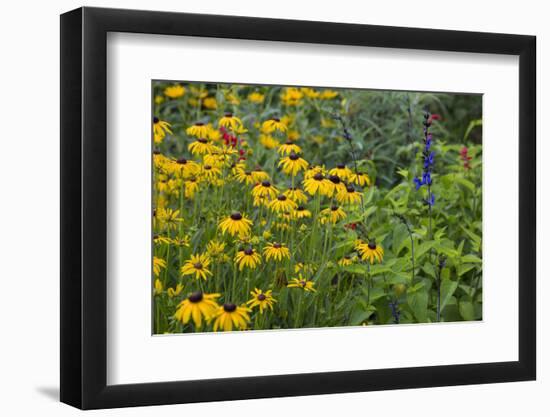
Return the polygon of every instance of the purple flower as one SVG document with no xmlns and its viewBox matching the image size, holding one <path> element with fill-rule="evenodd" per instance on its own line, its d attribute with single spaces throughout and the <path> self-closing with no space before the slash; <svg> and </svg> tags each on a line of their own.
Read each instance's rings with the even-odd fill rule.
<svg viewBox="0 0 550 417">
<path fill-rule="evenodd" d="M 416 190 L 418 191 L 423 184 L 423 180 L 420 179 L 416 177 L 415 176 L 414 180 L 413 180 L 416 186 Z"/>
<path fill-rule="evenodd" d="M 435 197 L 433 193 L 431 193 L 428 198 L 428 199 L 425 200 L 426 204 L 428 204 L 428 206 L 433 207 L 433 206 L 435 202 Z"/>
</svg>

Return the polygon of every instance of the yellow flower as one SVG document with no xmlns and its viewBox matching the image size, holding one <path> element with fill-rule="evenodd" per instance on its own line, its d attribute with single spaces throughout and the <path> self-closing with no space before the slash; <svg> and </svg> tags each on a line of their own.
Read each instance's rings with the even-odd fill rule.
<svg viewBox="0 0 550 417">
<path fill-rule="evenodd" d="M 208 109 L 213 110 L 217 109 L 217 102 L 215 98 L 213 97 L 208 97 L 204 99 L 202 103 L 204 107 Z"/>
<path fill-rule="evenodd" d="M 321 216 L 320 221 L 323 225 L 329 221 L 334 224 L 346 217 L 346 214 L 342 208 L 338 206 L 334 205 L 325 209 L 320 212 Z"/>
<path fill-rule="evenodd" d="M 166 261 L 162 259 L 155 256 L 153 258 L 153 269 L 154 275 L 158 277 L 160 275 L 161 269 L 167 268 L 166 267 Z"/>
<path fill-rule="evenodd" d="M 160 144 L 162 142 L 166 135 L 166 133 L 173 134 L 173 133 L 170 128 L 171 126 L 168 122 L 160 120 L 159 118 L 155 117 L 153 119 L 153 125 L 154 141 L 156 144 Z"/>
<path fill-rule="evenodd" d="M 300 262 L 295 265 L 294 270 L 295 273 L 313 274 L 315 270 L 312 264 L 305 264 Z"/>
<path fill-rule="evenodd" d="M 202 164 L 200 175 L 204 178 L 211 182 L 212 182 L 221 176 L 221 169 L 213 165 L 205 164 L 203 166 Z"/>
<path fill-rule="evenodd" d="M 252 171 L 243 169 L 241 168 L 237 168 L 237 173 L 235 174 L 235 178 L 238 182 L 243 183 L 247 185 L 251 185 L 256 183 L 257 181 L 254 179 Z"/>
<path fill-rule="evenodd" d="M 307 196 L 301 189 L 297 187 L 292 187 L 294 188 L 290 188 L 284 192 L 285 196 L 299 204 L 305 203 L 309 200 Z"/>
<path fill-rule="evenodd" d="M 294 130 L 290 131 L 290 129 L 287 134 L 287 138 L 289 142 L 290 141 L 294 142 L 300 138 L 300 134 L 298 131 Z"/>
<path fill-rule="evenodd" d="M 231 113 L 226 113 L 219 121 L 218 123 L 219 127 L 224 127 L 233 130 L 233 131 L 242 126 L 242 121 Z"/>
<path fill-rule="evenodd" d="M 157 278 L 154 283 L 154 289 L 153 291 L 154 295 L 161 295 L 163 291 L 163 286 L 161 281 Z"/>
<path fill-rule="evenodd" d="M 255 251 L 252 247 L 247 247 L 249 248 L 243 250 L 239 250 L 235 256 L 235 263 L 237 263 L 240 271 L 242 271 L 246 267 L 251 269 L 255 269 L 261 262 L 261 258 L 260 254 Z"/>
<path fill-rule="evenodd" d="M 352 173 L 349 178 L 350 182 L 351 182 L 358 185 L 362 187 L 366 186 L 364 185 L 370 186 L 371 182 L 369 176 L 365 173 Z"/>
<path fill-rule="evenodd" d="M 218 240 L 211 240 L 207 245 L 207 252 L 210 256 L 214 258 L 218 257 L 224 253 L 225 245 L 225 243 L 217 241 Z"/>
<path fill-rule="evenodd" d="M 165 236 L 158 235 L 154 235 L 153 238 L 154 243 L 157 244 L 161 245 L 164 244 L 169 244 L 171 243 L 171 239 L 169 237 Z"/>
<path fill-rule="evenodd" d="M 209 154 L 213 153 L 218 148 L 209 141 L 205 138 L 199 138 L 194 141 L 188 145 L 188 150 L 194 155 L 202 155 Z"/>
<path fill-rule="evenodd" d="M 338 261 L 338 265 L 343 266 L 348 266 L 353 264 L 355 260 L 355 258 L 349 255 L 346 255 Z"/>
<path fill-rule="evenodd" d="M 344 164 L 339 164 L 334 168 L 329 171 L 330 176 L 331 175 L 336 175 L 345 181 L 349 179 L 353 172 Z"/>
<path fill-rule="evenodd" d="M 315 195 L 318 191 L 322 195 L 332 195 L 333 189 L 333 185 L 331 181 L 327 180 L 321 172 L 317 172 L 317 173 L 303 181 L 304 189 L 307 192 L 311 195 Z"/>
<path fill-rule="evenodd" d="M 155 104 L 159 105 L 164 102 L 164 97 L 163 97 L 160 95 L 156 95 L 154 100 L 155 102 Z"/>
<path fill-rule="evenodd" d="M 281 261 L 285 258 L 290 259 L 290 252 L 288 248 L 285 244 L 275 242 L 273 243 L 269 243 L 263 248 L 263 253 L 267 261 L 269 261 L 272 259 L 276 261 Z"/>
<path fill-rule="evenodd" d="M 272 290 L 268 290 L 264 293 L 261 289 L 255 288 L 255 290 L 249 293 L 253 296 L 247 303 L 251 309 L 258 306 L 261 314 L 263 314 L 264 310 L 268 308 L 273 311 L 273 304 L 278 301 L 272 296 Z"/>
<path fill-rule="evenodd" d="M 174 84 L 176 85 L 166 87 L 164 91 L 164 94 L 170 98 L 175 99 L 181 97 L 185 94 L 186 91 L 184 87 L 178 84 Z"/>
<path fill-rule="evenodd" d="M 240 237 L 244 237 L 250 234 L 250 230 L 252 223 L 252 221 L 243 216 L 240 212 L 235 212 L 220 222 L 218 227 L 220 228 L 223 234 L 228 233 L 232 236 L 239 235 Z"/>
<path fill-rule="evenodd" d="M 289 288 L 300 288 L 307 292 L 316 292 L 316 289 L 314 287 L 314 282 L 310 280 L 303 278 L 301 274 L 300 274 L 298 278 L 293 278 L 287 286 Z"/>
<path fill-rule="evenodd" d="M 188 235 L 186 235 L 182 237 L 177 237 L 172 239 L 171 242 L 174 246 L 179 247 L 189 247 L 190 245 L 190 239 Z"/>
<path fill-rule="evenodd" d="M 260 134 L 259 139 L 260 143 L 267 149 L 273 149 L 279 146 L 280 142 L 272 136 L 268 134 Z"/>
<path fill-rule="evenodd" d="M 257 92 L 253 92 L 248 95 L 248 100 L 253 103 L 259 104 L 263 103 L 265 98 L 264 94 Z"/>
<path fill-rule="evenodd" d="M 175 289 L 173 288 L 168 288 L 167 291 L 167 295 L 171 298 L 175 297 L 179 295 L 183 289 L 183 285 L 179 283 L 178 282 Z"/>
<path fill-rule="evenodd" d="M 183 183 L 185 188 L 184 191 L 184 196 L 189 199 L 193 199 L 195 194 L 199 189 L 199 186 L 196 178 L 194 177 L 193 177 Z"/>
<path fill-rule="evenodd" d="M 289 156 L 285 157 L 279 162 L 278 166 L 282 166 L 283 172 L 287 174 L 290 174 L 295 177 L 300 170 L 306 170 L 308 166 L 308 162 L 292 151 Z"/>
<path fill-rule="evenodd" d="M 247 328 L 250 321 L 249 312 L 251 311 L 246 305 L 238 306 L 232 303 L 227 303 L 217 309 L 210 320 L 214 320 L 213 328 L 214 332 L 219 330 L 226 331 L 232 331 L 233 328 L 243 330 Z"/>
<path fill-rule="evenodd" d="M 276 188 L 268 181 L 262 181 L 262 182 L 258 184 L 254 187 L 252 191 L 252 195 L 256 198 L 268 197 L 269 198 L 274 198 L 276 197 L 278 192 Z"/>
<path fill-rule="evenodd" d="M 382 247 L 376 243 L 375 239 L 371 239 L 367 244 L 362 242 L 356 245 L 356 249 L 361 256 L 362 260 L 366 261 L 367 259 L 372 265 L 376 259 L 380 264 L 383 259 L 384 251 Z"/>
<path fill-rule="evenodd" d="M 270 209 L 276 212 L 289 212 L 296 208 L 297 206 L 295 202 L 288 198 L 283 194 L 279 194 L 276 199 L 272 200 L 269 204 Z"/>
<path fill-rule="evenodd" d="M 320 95 L 320 98 L 325 100 L 332 99 L 338 96 L 338 92 L 328 89 L 327 90 L 323 90 Z"/>
<path fill-rule="evenodd" d="M 270 178 L 268 173 L 264 171 L 258 167 L 256 167 L 256 168 L 252 170 L 252 175 L 254 179 L 255 182 L 258 182 L 269 181 Z"/>
<path fill-rule="evenodd" d="M 324 128 L 332 128 L 336 126 L 335 120 L 326 118 L 321 118 L 321 126 Z"/>
<path fill-rule="evenodd" d="M 352 184 L 348 184 L 343 191 L 340 188 L 336 194 L 336 198 L 339 203 L 344 204 L 355 204 L 360 203 L 362 194 L 356 191 L 354 186 Z"/>
<path fill-rule="evenodd" d="M 308 98 L 313 98 L 311 99 L 318 98 L 320 94 L 318 91 L 317 91 L 311 88 L 304 87 L 300 89 Z"/>
<path fill-rule="evenodd" d="M 179 224 L 183 219 L 179 217 L 179 210 L 175 210 L 168 208 L 164 208 L 160 207 L 155 210 L 155 219 L 158 223 L 160 228 L 176 229 Z"/>
<path fill-rule="evenodd" d="M 275 131 L 276 130 L 280 132 L 285 133 L 288 129 L 287 125 L 282 122 L 279 118 L 273 118 L 263 122 L 262 127 L 262 131 L 266 133 L 271 133 Z"/>
<path fill-rule="evenodd" d="M 210 130 L 208 126 L 204 123 L 200 122 L 196 122 L 195 124 L 187 128 L 186 131 L 187 135 L 197 137 L 195 138 L 203 139 L 207 138 Z"/>
<path fill-rule="evenodd" d="M 282 155 L 288 155 L 294 152 L 295 154 L 301 153 L 302 150 L 300 146 L 297 145 L 291 141 L 288 141 L 281 145 L 280 145 L 277 152 Z"/>
<path fill-rule="evenodd" d="M 199 254 L 195 255 L 191 255 L 191 259 L 187 260 L 184 264 L 180 269 L 181 274 L 182 276 L 189 275 L 195 275 L 195 279 L 201 279 L 207 280 L 208 276 L 212 276 L 212 272 L 208 268 L 211 262 L 209 257 L 205 254 Z"/>
<path fill-rule="evenodd" d="M 185 178 L 196 175 L 199 171 L 199 165 L 195 162 L 191 160 L 185 158 L 181 158 L 168 165 L 168 170 L 173 173 L 180 177 Z"/>
<path fill-rule="evenodd" d="M 285 106 L 296 106 L 300 104 L 303 97 L 303 93 L 297 88 L 291 87 L 285 89 L 283 93 L 281 95 L 281 100 Z"/>
<path fill-rule="evenodd" d="M 189 297 L 178 304 L 174 318 L 184 324 L 188 323 L 192 317 L 194 323 L 197 328 L 201 328 L 204 319 L 210 318 L 216 311 L 219 307 L 216 300 L 221 294 L 215 293 L 209 294 L 203 293 L 199 291 L 191 294 Z"/>
<path fill-rule="evenodd" d="M 293 217 L 297 219 L 308 218 L 312 216 L 312 213 L 303 206 L 299 206 L 292 212 Z"/>
</svg>

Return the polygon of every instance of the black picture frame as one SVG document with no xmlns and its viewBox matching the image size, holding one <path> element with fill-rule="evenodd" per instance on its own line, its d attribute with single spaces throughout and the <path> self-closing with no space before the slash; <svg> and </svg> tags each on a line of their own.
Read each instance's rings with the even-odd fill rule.
<svg viewBox="0 0 550 417">
<path fill-rule="evenodd" d="M 531 36 L 286 20 L 83 7 L 61 15 L 61 361 L 61 401 L 82 409 L 89 409 L 290 396 L 532 380 L 536 378 L 536 102 L 536 38 Z M 106 41 L 108 32 L 121 32 L 277 41 L 513 55 L 519 56 L 519 241 L 512 244 L 519 252 L 519 361 L 506 362 L 266 376 L 107 386 L 107 261 L 107 180 Z"/>
</svg>

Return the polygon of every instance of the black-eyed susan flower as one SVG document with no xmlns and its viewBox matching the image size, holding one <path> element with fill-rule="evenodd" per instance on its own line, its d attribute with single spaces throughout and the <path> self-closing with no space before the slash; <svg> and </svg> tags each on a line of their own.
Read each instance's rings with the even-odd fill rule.
<svg viewBox="0 0 550 417">
<path fill-rule="evenodd" d="M 203 105 L 206 109 L 213 110 L 217 109 L 217 102 L 215 98 L 216 97 L 207 97 L 203 99 L 202 103 Z"/>
<path fill-rule="evenodd" d="M 249 248 L 239 250 L 235 256 L 234 260 L 238 267 L 241 272 L 245 267 L 250 269 L 254 269 L 261 264 L 261 257 L 259 253 L 252 247 L 247 247 Z"/>
<path fill-rule="evenodd" d="M 195 279 L 203 279 L 206 281 L 209 276 L 212 276 L 212 272 L 208 268 L 211 262 L 209 256 L 206 254 L 198 254 L 190 256 L 192 257 L 184 263 L 180 270 L 182 276 L 190 275 L 194 275 Z"/>
<path fill-rule="evenodd" d="M 198 181 L 196 177 L 192 177 L 190 178 L 184 182 L 184 196 L 189 199 L 193 199 L 195 195 L 195 193 L 199 190 L 199 186 Z"/>
<path fill-rule="evenodd" d="M 320 94 L 321 93 L 311 88 L 305 87 L 304 87 L 300 89 L 301 91 L 306 97 L 314 99 L 319 97 Z"/>
<path fill-rule="evenodd" d="M 326 178 L 332 183 L 332 185 L 331 189 L 328 195 L 330 198 L 333 195 L 346 189 L 345 185 L 338 175 L 328 174 L 330 175 Z"/>
<path fill-rule="evenodd" d="M 310 280 L 303 278 L 301 274 L 300 274 L 298 278 L 293 278 L 287 285 L 288 288 L 300 288 L 307 292 L 316 292 L 316 289 L 314 287 L 314 282 Z"/>
<path fill-rule="evenodd" d="M 244 237 L 249 235 L 252 223 L 252 221 L 248 219 L 243 215 L 239 212 L 235 212 L 221 221 L 218 226 L 223 234 L 228 233 L 232 236 L 238 235 L 240 237 Z"/>
<path fill-rule="evenodd" d="M 153 271 L 155 276 L 159 276 L 161 271 L 161 270 L 166 268 L 166 261 L 163 259 L 162 259 L 155 256 L 153 258 Z"/>
<path fill-rule="evenodd" d="M 183 235 L 185 236 L 178 236 L 172 239 L 171 238 L 171 242 L 174 246 L 179 247 L 189 247 L 190 245 L 190 237 L 187 235 Z"/>
<path fill-rule="evenodd" d="M 224 254 L 225 247 L 225 243 L 217 241 L 218 240 L 212 240 L 208 242 L 207 247 L 207 252 L 210 257 L 215 258 L 216 258 Z"/>
<path fill-rule="evenodd" d="M 219 167 L 212 165 L 208 164 L 204 164 L 201 166 L 200 175 L 201 177 L 211 182 L 214 180 L 218 179 L 221 175 L 221 171 Z"/>
<path fill-rule="evenodd" d="M 341 266 L 347 266 L 352 265 L 355 261 L 356 258 L 350 255 L 345 255 L 345 256 L 341 258 L 338 262 L 338 265 Z"/>
<path fill-rule="evenodd" d="M 277 148 L 280 144 L 279 140 L 275 139 L 274 137 L 269 134 L 260 134 L 259 139 L 260 143 L 267 149 L 272 149 Z"/>
<path fill-rule="evenodd" d="M 376 259 L 380 264 L 383 261 L 384 251 L 380 244 L 376 243 L 375 239 L 371 239 L 368 243 L 361 242 L 356 245 L 356 249 L 364 261 L 369 261 L 372 265 Z"/>
<path fill-rule="evenodd" d="M 154 235 L 153 238 L 153 242 L 158 245 L 162 245 L 169 244 L 173 241 L 169 238 L 171 237 L 160 235 Z"/>
<path fill-rule="evenodd" d="M 270 179 L 269 174 L 263 170 L 259 167 L 257 167 L 252 170 L 252 175 L 255 181 L 258 182 L 269 181 Z"/>
<path fill-rule="evenodd" d="M 163 292 L 163 285 L 161 281 L 157 278 L 154 283 L 153 294 L 156 296 L 161 295 Z"/>
<path fill-rule="evenodd" d="M 169 208 L 158 207 L 155 212 L 155 221 L 158 222 L 158 226 L 163 229 L 176 229 L 183 219 L 179 217 L 180 211 Z"/>
<path fill-rule="evenodd" d="M 277 197 L 278 191 L 269 181 L 262 181 L 262 182 L 258 184 L 254 187 L 252 191 L 252 195 L 256 198 L 268 197 L 269 199 Z"/>
<path fill-rule="evenodd" d="M 183 289 L 183 285 L 180 283 L 178 283 L 175 288 L 170 287 L 170 288 L 167 289 L 167 295 L 171 298 L 173 298 L 177 296 L 181 293 Z"/>
<path fill-rule="evenodd" d="M 266 133 L 271 133 L 275 131 L 278 131 L 284 133 L 286 132 L 288 128 L 286 124 L 282 122 L 279 118 L 273 118 L 263 122 L 262 127 L 262 131 Z"/>
<path fill-rule="evenodd" d="M 353 173 L 353 171 L 344 164 L 339 164 L 334 168 L 329 171 L 330 176 L 331 175 L 336 175 L 340 177 L 344 181 L 348 180 Z"/>
<path fill-rule="evenodd" d="M 232 331 L 233 329 L 240 330 L 244 330 L 248 328 L 248 324 L 250 320 L 249 312 L 252 310 L 245 305 L 238 306 L 233 303 L 226 303 L 220 307 L 219 306 L 210 319 L 213 320 L 213 331 Z"/>
<path fill-rule="evenodd" d="M 195 124 L 187 128 L 186 131 L 187 135 L 192 136 L 198 138 L 207 138 L 209 134 L 210 130 L 209 126 L 206 124 L 202 122 L 196 122 Z"/>
<path fill-rule="evenodd" d="M 219 127 L 223 127 L 234 131 L 238 129 L 240 127 L 242 127 L 242 120 L 230 113 L 225 113 L 223 117 L 219 120 L 218 125 Z"/>
<path fill-rule="evenodd" d="M 236 169 L 237 173 L 235 174 L 235 178 L 238 182 L 243 183 L 247 185 L 251 185 L 256 183 L 257 181 L 254 179 L 252 171 L 247 169 Z"/>
<path fill-rule="evenodd" d="M 176 320 L 186 324 L 192 319 L 197 328 L 201 328 L 204 319 L 210 318 L 215 313 L 219 307 L 216 300 L 221 295 L 217 293 L 206 294 L 199 291 L 191 294 L 184 300 L 178 304 L 174 317 Z"/>
<path fill-rule="evenodd" d="M 248 100 L 253 103 L 258 104 L 264 103 L 265 95 L 259 92 L 253 92 L 248 95 Z"/>
<path fill-rule="evenodd" d="M 199 172 L 199 165 L 195 161 L 189 160 L 185 158 L 180 158 L 175 161 L 169 165 L 169 170 L 179 177 L 186 178 L 195 175 Z"/>
<path fill-rule="evenodd" d="M 268 309 L 273 310 L 273 304 L 278 301 L 272 296 L 272 290 L 268 290 L 264 292 L 260 289 L 256 288 L 250 292 L 252 298 L 246 303 L 250 308 L 259 307 L 260 314 L 263 314 L 264 310 Z"/>
<path fill-rule="evenodd" d="M 346 217 L 345 211 L 339 206 L 334 205 L 321 211 L 321 215 L 320 220 L 323 225 L 329 221 L 334 224 Z"/>
<path fill-rule="evenodd" d="M 298 204 L 302 204 L 307 202 L 308 201 L 308 197 L 307 196 L 300 188 L 296 187 L 291 187 L 284 192 L 284 195 Z"/>
<path fill-rule="evenodd" d="M 164 94 L 168 97 L 172 99 L 176 99 L 181 97 L 185 94 L 186 90 L 185 89 L 182 85 L 176 84 L 175 85 L 169 86 L 164 89 Z"/>
<path fill-rule="evenodd" d="M 153 125 L 154 141 L 156 144 L 160 144 L 162 142 L 166 135 L 166 133 L 173 134 L 173 133 L 170 128 L 171 126 L 168 122 L 158 119 L 160 118 L 154 117 L 153 120 Z"/>
<path fill-rule="evenodd" d="M 353 172 L 350 176 L 349 178 L 350 182 L 351 182 L 362 187 L 366 186 L 370 186 L 371 180 L 370 182 L 370 177 L 365 173 L 359 172 L 357 173 Z"/>
<path fill-rule="evenodd" d="M 298 274 L 303 274 L 312 275 L 315 271 L 315 269 L 313 265 L 309 263 L 297 262 L 294 268 L 294 272 Z"/>
<path fill-rule="evenodd" d="M 312 215 L 311 211 L 305 208 L 304 206 L 300 205 L 292 212 L 293 217 L 297 219 L 310 218 Z"/>
<path fill-rule="evenodd" d="M 307 161 L 299 156 L 297 153 L 291 152 L 288 156 L 282 158 L 278 165 L 282 166 L 283 172 L 290 175 L 295 176 L 302 170 L 305 171 L 309 165 Z"/>
<path fill-rule="evenodd" d="M 301 147 L 297 145 L 293 142 L 289 140 L 283 144 L 279 146 L 277 152 L 282 155 L 288 155 L 292 153 L 293 152 L 297 154 L 301 153 L 302 151 Z"/>
<path fill-rule="evenodd" d="M 312 196 L 318 193 L 322 195 L 331 195 L 333 191 L 333 185 L 321 172 L 317 172 L 317 173 L 303 181 L 304 190 Z"/>
<path fill-rule="evenodd" d="M 287 246 L 282 243 L 274 242 L 272 243 L 268 243 L 263 249 L 263 254 L 267 261 L 273 260 L 279 262 L 286 258 L 286 259 L 290 259 L 290 252 Z"/>
<path fill-rule="evenodd" d="M 205 138 L 198 138 L 194 141 L 188 145 L 188 150 L 194 155 L 202 155 L 211 154 L 215 152 L 218 148 L 211 142 Z"/>
<path fill-rule="evenodd" d="M 287 106 L 298 106 L 301 102 L 303 98 L 304 94 L 298 88 L 292 87 L 288 87 L 283 90 L 280 97 L 283 104 Z"/>
<path fill-rule="evenodd" d="M 327 100 L 332 99 L 337 97 L 339 93 L 336 91 L 328 89 L 321 91 L 319 98 L 325 100 Z"/>
<path fill-rule="evenodd" d="M 279 194 L 276 198 L 272 200 L 269 204 L 270 209 L 276 212 L 291 212 L 298 205 L 283 194 Z"/>
<path fill-rule="evenodd" d="M 339 203 L 344 204 L 356 204 L 360 203 L 362 195 L 361 193 L 357 192 L 355 188 L 352 184 L 348 184 L 344 190 L 338 190 L 336 194 L 336 198 Z"/>
</svg>

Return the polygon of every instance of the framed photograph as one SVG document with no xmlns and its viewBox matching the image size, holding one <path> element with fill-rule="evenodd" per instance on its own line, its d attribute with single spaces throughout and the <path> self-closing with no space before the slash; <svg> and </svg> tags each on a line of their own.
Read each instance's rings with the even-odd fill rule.
<svg viewBox="0 0 550 417">
<path fill-rule="evenodd" d="M 92 8 L 84 7 L 61 15 L 61 401 L 82 409 L 103 408 L 534 380 L 536 375 L 535 37 L 527 36 L 241 17 Z"/>
</svg>

